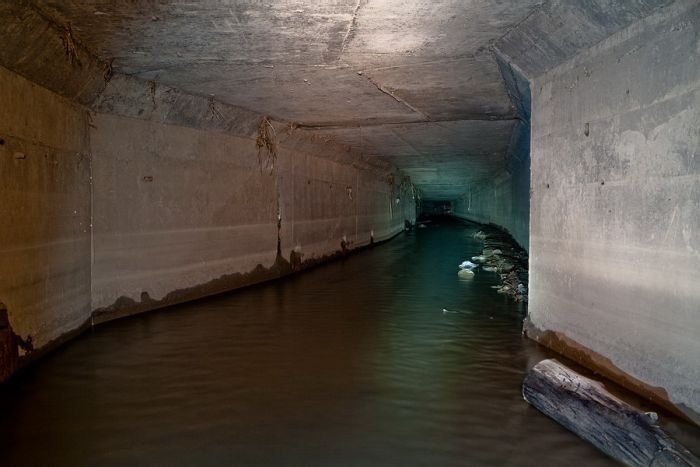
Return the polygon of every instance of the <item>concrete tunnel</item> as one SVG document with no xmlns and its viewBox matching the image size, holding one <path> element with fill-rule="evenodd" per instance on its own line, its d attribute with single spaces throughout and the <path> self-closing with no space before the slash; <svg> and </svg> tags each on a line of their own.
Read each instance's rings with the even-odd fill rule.
<svg viewBox="0 0 700 467">
<path fill-rule="evenodd" d="M 198 1 L 6 0 L 0 3 L 0 217 L 4 220 L 0 241 L 0 379 L 9 379 L 17 370 L 92 326 L 119 318 L 278 278 L 396 236 L 428 206 L 449 205 L 451 217 L 503 228 L 529 255 L 529 300 L 524 328 L 528 337 L 679 415 L 700 423 L 700 26 L 700 3 L 696 0 L 513 0 L 501 1 L 425 0 L 291 1 L 215 0 Z"/>
</svg>

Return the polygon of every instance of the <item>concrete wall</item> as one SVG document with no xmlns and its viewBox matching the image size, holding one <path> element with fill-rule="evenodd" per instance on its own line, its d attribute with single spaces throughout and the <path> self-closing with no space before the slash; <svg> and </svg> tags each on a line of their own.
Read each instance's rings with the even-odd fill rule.
<svg viewBox="0 0 700 467">
<path fill-rule="evenodd" d="M 529 123 L 519 121 L 514 126 L 510 149 L 507 158 L 507 168 L 497 173 L 492 177 L 474 186 L 461 198 L 453 202 L 453 212 L 457 217 L 483 223 L 497 225 L 510 233 L 520 246 L 527 250 L 529 245 L 529 190 L 530 186 Z"/>
<path fill-rule="evenodd" d="M 532 193 L 530 246 L 530 335 L 654 398 L 671 403 L 699 422 L 700 404 L 700 230 L 700 4 L 695 1 L 678 1 L 631 25 L 533 80 L 532 159 Z"/>
<path fill-rule="evenodd" d="M 495 57 L 517 119 L 513 125 L 510 141 L 503 167 L 491 177 L 476 184 L 462 197 L 453 202 L 453 211 L 457 217 L 483 223 L 496 225 L 508 231 L 524 250 L 529 248 L 530 179 L 530 147 L 531 95 L 529 83 L 525 76 L 504 57 L 495 52 Z"/>
<path fill-rule="evenodd" d="M 279 277 L 362 246 L 387 239 L 402 231 L 405 219 L 415 221 L 415 204 L 409 187 L 395 188 L 392 180 L 402 178 L 389 164 L 368 161 L 342 146 L 286 131 L 283 125 L 275 124 L 279 154 L 273 171 L 260 168 L 255 139 L 261 115 L 217 103 L 214 111 L 210 100 L 163 88 L 150 93 L 150 84 L 115 76 L 89 110 L 0 66 L 0 214 L 6 223 L 0 233 L 0 381 L 12 374 L 27 357 L 24 349 L 34 347 L 35 356 L 92 322 L 99 322 Z"/>
<path fill-rule="evenodd" d="M 289 273 L 293 255 L 305 263 L 338 254 L 344 248 L 351 249 L 389 238 L 403 229 L 405 214 L 399 211 L 409 202 L 397 206 L 386 178 L 387 171 L 353 165 L 329 152 L 340 149 L 332 145 L 324 146 L 325 155 L 287 137 L 280 149 L 274 169 L 260 168 L 254 139 L 222 133 L 98 113 L 91 131 L 94 178 L 94 260 L 92 284 L 92 307 L 102 316 L 133 312 L 200 296 Z"/>
<path fill-rule="evenodd" d="M 0 66 L 0 190 L 0 217 L 4 221 L 0 233 L 0 301 L 6 305 L 12 332 L 25 339 L 31 337 L 34 347 L 44 347 L 56 339 L 84 324 L 90 317 L 90 165 L 87 113 L 84 109 Z M 25 352 L 11 347 L 0 359 L 0 380 L 15 368 L 18 356 Z"/>
</svg>

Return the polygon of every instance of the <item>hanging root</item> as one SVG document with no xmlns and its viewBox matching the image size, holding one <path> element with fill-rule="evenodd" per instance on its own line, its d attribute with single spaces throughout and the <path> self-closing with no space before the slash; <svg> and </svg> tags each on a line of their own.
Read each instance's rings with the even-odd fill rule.
<svg viewBox="0 0 700 467">
<path fill-rule="evenodd" d="M 278 149 L 277 147 L 275 130 L 268 117 L 264 117 L 261 121 L 258 127 L 258 134 L 256 139 L 257 155 L 261 173 L 266 169 L 270 169 L 270 174 L 272 174 L 277 158 Z"/>
<path fill-rule="evenodd" d="M 105 62 L 105 63 L 103 67 L 103 76 L 105 83 L 109 83 L 113 75 L 113 66 L 114 58 L 112 58 Z"/>
<path fill-rule="evenodd" d="M 157 84 L 155 80 L 151 80 L 153 81 L 149 81 L 149 91 L 153 106 L 155 108 L 157 107 L 156 100 L 156 94 Z"/>
<path fill-rule="evenodd" d="M 97 127 L 94 123 L 94 115 L 92 111 L 91 110 L 87 110 L 86 113 L 86 117 L 87 123 L 90 128 L 96 129 Z"/>
<path fill-rule="evenodd" d="M 208 102 L 208 107 L 209 119 L 212 120 L 216 119 L 219 120 L 223 120 L 223 114 L 217 109 L 216 104 L 214 98 L 214 96 L 210 96 Z"/>
<path fill-rule="evenodd" d="M 404 191 L 411 189 L 413 189 L 410 176 L 400 176 L 399 172 L 387 175 L 387 182 L 390 188 L 391 195 L 393 199 L 396 195 L 400 195 Z M 397 178 L 401 177 L 400 178 L 397 186 Z"/>
<path fill-rule="evenodd" d="M 78 49 L 77 44 L 73 35 L 71 23 L 69 22 L 62 32 L 61 38 L 63 45 L 65 55 L 71 65 L 81 66 L 80 60 L 78 54 Z"/>
</svg>

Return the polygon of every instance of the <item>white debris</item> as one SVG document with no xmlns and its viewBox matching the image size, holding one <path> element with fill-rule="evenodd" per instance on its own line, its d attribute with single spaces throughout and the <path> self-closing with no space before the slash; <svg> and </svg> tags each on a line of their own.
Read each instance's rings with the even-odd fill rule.
<svg viewBox="0 0 700 467">
<path fill-rule="evenodd" d="M 461 269 L 458 273 L 458 277 L 461 279 L 470 279 L 474 277 L 474 273 L 472 270 L 468 269 Z"/>
<path fill-rule="evenodd" d="M 467 260 L 464 260 L 459 266 L 460 269 L 471 269 L 469 270 L 475 269 L 479 265 Z"/>
</svg>

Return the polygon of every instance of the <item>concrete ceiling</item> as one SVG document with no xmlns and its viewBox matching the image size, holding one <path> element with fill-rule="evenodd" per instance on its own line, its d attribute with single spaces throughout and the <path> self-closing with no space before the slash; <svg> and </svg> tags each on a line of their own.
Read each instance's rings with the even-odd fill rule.
<svg viewBox="0 0 700 467">
<path fill-rule="evenodd" d="M 495 60 L 487 47 L 525 19 L 541 4 L 543 0 L 206 0 L 192 1 L 172 0 L 33 0 L 35 6 L 59 25 L 70 22 L 78 40 L 103 60 L 114 58 L 114 71 L 168 85 L 196 95 L 214 95 L 217 100 L 296 123 L 306 131 L 317 132 L 353 146 L 370 155 L 386 158 L 408 173 L 427 199 L 453 199 L 465 192 L 468 186 L 501 170 L 516 116 Z"/>
<path fill-rule="evenodd" d="M 457 120 L 451 121 L 331 128 L 317 130 L 337 141 L 360 149 L 367 155 L 384 158 L 402 169 L 421 190 L 424 198 L 434 200 L 452 199 L 468 190 L 470 184 L 490 176 L 505 167 L 505 158 L 515 120 Z"/>
</svg>

